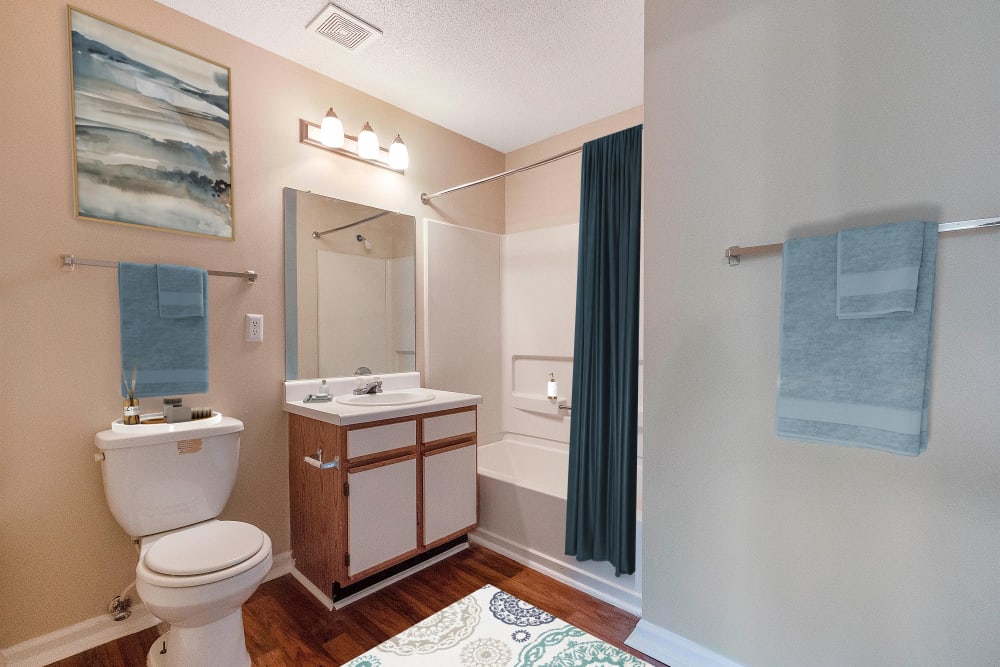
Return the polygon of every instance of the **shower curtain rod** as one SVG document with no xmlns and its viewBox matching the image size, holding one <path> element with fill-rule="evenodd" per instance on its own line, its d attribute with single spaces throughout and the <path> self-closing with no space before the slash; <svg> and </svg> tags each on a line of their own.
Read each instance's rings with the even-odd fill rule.
<svg viewBox="0 0 1000 667">
<path fill-rule="evenodd" d="M 497 179 L 504 178 L 510 175 L 532 169 L 536 167 L 542 166 L 569 156 L 581 152 L 583 148 L 581 145 L 577 147 L 549 157 L 533 163 L 474 181 L 456 186 L 430 194 L 425 193 L 421 193 L 420 198 L 421 202 L 426 205 L 429 204 L 431 199 L 453 192 L 467 188 L 487 183 Z"/>
<path fill-rule="evenodd" d="M 783 243 L 771 244 L 745 247 L 733 246 L 726 248 L 724 254 L 728 261 L 730 266 L 735 266 L 739 265 L 741 257 L 757 256 L 782 251 Z M 941 223 L 937 227 L 939 233 L 977 229 L 1000 226 L 1000 217 Z"/>
<path fill-rule="evenodd" d="M 69 254 L 61 254 L 63 268 L 73 272 L 76 265 L 94 266 L 115 268 L 119 268 L 119 262 L 114 261 L 79 258 Z M 233 272 L 213 270 L 208 270 L 207 274 L 216 276 L 246 278 L 253 285 L 259 276 L 255 270 L 247 270 L 243 272 Z"/>
<path fill-rule="evenodd" d="M 385 211 L 360 220 L 338 227 L 321 232 L 314 231 L 311 236 L 315 239 L 318 239 L 327 234 L 371 221 L 392 213 L 392 211 Z"/>
</svg>

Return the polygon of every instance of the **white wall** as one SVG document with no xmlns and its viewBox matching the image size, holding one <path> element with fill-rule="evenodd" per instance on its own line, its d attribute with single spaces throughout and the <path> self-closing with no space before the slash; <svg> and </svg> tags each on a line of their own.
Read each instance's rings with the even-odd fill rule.
<svg viewBox="0 0 1000 667">
<path fill-rule="evenodd" d="M 842 0 L 667 2 L 648 0 L 645 17 L 646 374 L 645 379 L 644 620 L 746 665 L 1000 665 L 1000 454 L 997 409 L 1000 404 L 1000 261 L 1000 232 L 942 236 L 938 262 L 928 451 L 914 459 L 869 450 L 780 441 L 773 435 L 780 299 L 780 256 L 749 259 L 731 269 L 722 257 L 724 247 L 779 242 L 793 236 L 827 233 L 843 227 L 912 219 L 947 221 L 1000 215 L 996 181 L 1000 168 L 1000 56 L 994 47 L 1000 24 L 1000 4 L 992 0 L 881 2 Z"/>
</svg>

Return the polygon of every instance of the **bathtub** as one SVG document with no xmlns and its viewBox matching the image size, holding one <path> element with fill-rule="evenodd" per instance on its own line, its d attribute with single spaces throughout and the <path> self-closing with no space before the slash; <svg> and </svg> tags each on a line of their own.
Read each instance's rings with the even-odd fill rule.
<svg viewBox="0 0 1000 667">
<path fill-rule="evenodd" d="M 608 562 L 580 561 L 564 554 L 567 480 L 568 476 L 568 448 L 565 444 L 536 441 L 518 436 L 509 436 L 503 440 L 479 446 L 478 451 L 479 511 L 478 529 L 470 535 L 471 540 L 636 615 L 641 615 L 641 462 L 639 479 L 640 489 L 636 532 L 637 568 L 633 575 L 614 576 L 614 567 Z"/>
</svg>

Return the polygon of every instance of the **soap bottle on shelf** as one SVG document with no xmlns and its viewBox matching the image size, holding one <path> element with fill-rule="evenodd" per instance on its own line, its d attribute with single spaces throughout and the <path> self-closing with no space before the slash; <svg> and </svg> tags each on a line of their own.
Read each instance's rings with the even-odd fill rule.
<svg viewBox="0 0 1000 667">
<path fill-rule="evenodd" d="M 552 400 L 557 399 L 558 393 L 557 382 L 554 377 L 554 373 L 550 373 L 550 377 L 547 384 L 547 398 Z"/>
</svg>

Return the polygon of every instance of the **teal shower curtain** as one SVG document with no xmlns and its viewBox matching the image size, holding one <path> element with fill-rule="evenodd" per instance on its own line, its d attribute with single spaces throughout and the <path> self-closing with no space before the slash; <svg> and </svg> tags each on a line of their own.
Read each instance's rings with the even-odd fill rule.
<svg viewBox="0 0 1000 667">
<path fill-rule="evenodd" d="M 582 171 L 569 468 L 566 528 L 566 553 L 580 560 L 608 560 L 615 566 L 616 576 L 635 572 L 636 505 L 640 227 L 642 126 L 639 125 L 584 144 Z"/>
</svg>

